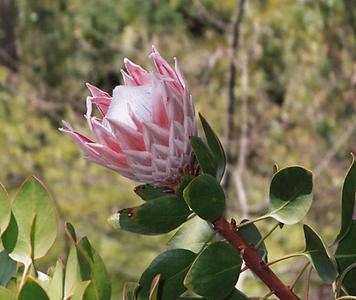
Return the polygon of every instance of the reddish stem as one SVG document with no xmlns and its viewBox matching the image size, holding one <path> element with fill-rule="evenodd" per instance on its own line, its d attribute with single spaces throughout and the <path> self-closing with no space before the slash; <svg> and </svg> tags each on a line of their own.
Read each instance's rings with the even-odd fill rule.
<svg viewBox="0 0 356 300">
<path fill-rule="evenodd" d="M 214 222 L 213 221 L 214 229 L 221 235 L 235 248 L 240 252 L 242 257 L 245 262 L 246 266 L 258 276 L 269 288 L 278 297 L 283 300 L 301 300 L 293 292 L 290 288 L 283 284 L 283 283 L 273 272 L 260 257 L 257 253 L 256 248 L 246 243 L 242 238 L 236 229 L 236 222 L 231 222 L 231 224 L 221 217 Z"/>
</svg>

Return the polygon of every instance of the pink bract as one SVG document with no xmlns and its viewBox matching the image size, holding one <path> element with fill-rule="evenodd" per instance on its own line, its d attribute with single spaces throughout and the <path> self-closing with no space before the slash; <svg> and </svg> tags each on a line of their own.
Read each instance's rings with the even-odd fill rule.
<svg viewBox="0 0 356 300">
<path fill-rule="evenodd" d="M 149 72 L 125 58 L 124 62 L 127 72 L 122 70 L 124 85 L 115 86 L 112 96 L 96 87 L 89 84 L 87 86 L 92 95 L 86 99 L 87 107 L 86 117 L 90 129 L 95 137 L 95 141 L 73 130 L 71 126 L 65 122 L 60 130 L 69 136 L 81 149 L 86 159 L 107 167 L 133 180 L 151 184 L 156 186 L 171 187 L 177 184 L 182 175 L 191 174 L 193 170 L 193 155 L 188 137 L 196 135 L 194 105 L 182 73 L 176 59 L 174 69 L 162 58 L 154 47 L 150 56 L 153 60 L 156 68 L 156 72 Z M 92 106 L 93 102 L 102 116 L 101 120 L 92 115 Z"/>
</svg>

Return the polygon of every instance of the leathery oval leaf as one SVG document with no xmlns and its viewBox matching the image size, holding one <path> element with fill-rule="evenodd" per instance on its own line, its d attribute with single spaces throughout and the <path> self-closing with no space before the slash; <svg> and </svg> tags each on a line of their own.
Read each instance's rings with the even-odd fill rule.
<svg viewBox="0 0 356 300">
<path fill-rule="evenodd" d="M 79 282 L 75 289 L 73 294 L 70 299 L 71 300 L 89 300 L 96 299 L 95 297 L 93 298 L 92 296 L 88 296 L 88 291 L 89 289 L 92 285 L 91 281 L 82 281 L 84 282 Z M 65 299 L 67 299 L 66 297 Z"/>
<path fill-rule="evenodd" d="M 264 241 L 260 242 L 262 240 L 262 236 L 257 227 L 254 223 L 251 223 L 238 229 L 239 234 L 240 234 L 245 241 L 249 244 L 255 246 L 259 243 L 261 243 L 260 244 L 257 250 L 258 255 L 266 262 L 267 262 L 267 255 L 268 253 Z M 249 220 L 242 220 L 241 224 L 247 221 Z"/>
<path fill-rule="evenodd" d="M 325 246 L 322 240 L 316 232 L 312 228 L 305 224 L 303 225 L 306 247 L 305 252 L 307 256 L 313 265 L 316 271 L 322 280 L 326 283 L 330 284 L 334 282 L 337 276 L 337 272 L 334 264 L 328 254 Z"/>
<path fill-rule="evenodd" d="M 310 208 L 312 201 L 312 191 L 313 187 L 312 174 L 309 170 L 299 166 L 293 166 L 282 169 L 275 173 L 271 181 L 269 197 L 270 199 L 270 210 L 269 215 L 278 221 L 285 224 L 294 224 L 302 220 Z"/>
<path fill-rule="evenodd" d="M 47 294 L 40 284 L 39 282 L 30 276 L 28 276 L 17 297 L 18 300 L 50 300 Z"/>
<path fill-rule="evenodd" d="M 73 293 L 78 293 L 78 286 L 80 286 L 82 281 L 81 276 L 80 267 L 78 259 L 77 250 L 75 245 L 71 245 L 66 264 L 65 272 L 64 293 L 64 298 L 67 299 L 73 296 L 75 294 Z"/>
<path fill-rule="evenodd" d="M 75 229 L 73 225 L 69 222 L 65 222 L 65 232 L 67 236 L 72 242 L 76 243 L 77 241 L 77 237 Z"/>
<path fill-rule="evenodd" d="M 240 291 L 236 289 L 230 294 L 230 295 L 223 299 L 224 300 L 248 300 L 248 298 L 245 294 Z"/>
<path fill-rule="evenodd" d="M 162 253 L 154 259 L 142 275 L 139 282 L 140 286 L 138 290 L 138 300 L 147 300 L 148 298 L 153 279 L 160 273 L 160 280 L 157 293 L 159 299 L 175 299 L 187 289 L 183 284 L 183 280 L 188 270 L 197 255 L 189 250 L 181 249 L 173 249 Z"/>
<path fill-rule="evenodd" d="M 352 158 L 351 166 L 348 171 L 344 181 L 342 190 L 341 209 L 341 226 L 339 234 L 336 238 L 334 243 L 336 243 L 345 237 L 352 224 L 354 208 L 355 204 L 356 192 L 356 166 L 355 159 L 353 154 L 351 154 Z"/>
<path fill-rule="evenodd" d="M 168 190 L 163 188 L 157 187 L 147 184 L 143 184 L 143 185 L 136 186 L 134 189 L 134 191 L 141 199 L 145 201 L 149 201 L 160 197 L 166 196 L 166 194 L 170 191 Z"/>
<path fill-rule="evenodd" d="M 159 299 L 158 292 L 160 280 L 160 274 L 157 274 L 152 281 L 151 286 L 149 292 L 149 300 L 157 300 Z"/>
<path fill-rule="evenodd" d="M 168 245 L 169 249 L 186 249 L 191 251 L 197 253 L 203 248 L 205 244 L 211 240 L 215 235 L 215 233 L 211 226 L 208 222 L 196 216 L 184 224 L 183 224 L 170 240 L 168 241 Z"/>
<path fill-rule="evenodd" d="M 205 220 L 214 221 L 220 217 L 223 213 L 225 206 L 225 197 L 223 189 L 213 176 L 206 174 L 202 174 L 192 180 L 186 188 L 185 188 L 183 193 L 184 199 L 192 210 L 200 217 Z"/>
<path fill-rule="evenodd" d="M 0 252 L 0 285 L 2 286 L 6 286 L 16 271 L 17 266 L 16 262 L 11 259 L 6 251 L 7 250 L 4 250 Z"/>
<path fill-rule="evenodd" d="M 84 237 L 78 241 L 76 245 L 78 257 L 79 264 L 80 266 L 82 279 L 85 281 L 91 281 L 91 284 L 88 289 L 88 293 L 94 294 L 100 299 L 111 299 L 111 284 L 109 276 L 104 263 L 102 259 L 96 251 L 91 245 L 89 241 L 86 237 Z"/>
<path fill-rule="evenodd" d="M 139 287 L 139 283 L 135 282 L 125 282 L 124 286 L 123 287 L 122 296 L 122 300 L 136 300 L 137 291 Z"/>
<path fill-rule="evenodd" d="M 239 254 L 232 246 L 225 242 L 221 241 L 212 244 L 202 251 L 202 253 L 198 256 L 189 270 L 184 282 L 185 286 L 201 296 L 211 299 L 217 299 L 215 300 L 223 299 L 231 294 L 233 291 L 241 270 L 242 260 Z"/>
<path fill-rule="evenodd" d="M 219 182 L 222 178 L 224 174 L 226 166 L 226 158 L 224 150 L 222 145 L 220 141 L 215 133 L 205 118 L 199 113 L 199 115 L 205 135 L 207 142 L 213 156 L 214 161 L 216 166 L 216 172 L 215 176 Z"/>
<path fill-rule="evenodd" d="M 7 191 L 6 190 L 2 185 L 0 182 L 0 238 L 2 234 L 6 229 L 10 221 L 11 213 L 10 203 L 8 197 Z"/>
<path fill-rule="evenodd" d="M 222 299 L 225 300 L 247 300 L 249 299 L 245 294 L 238 290 L 236 288 L 231 294 L 224 298 Z M 208 298 L 196 297 L 180 297 L 177 299 L 182 300 L 208 300 Z"/>
<path fill-rule="evenodd" d="M 115 228 L 146 235 L 155 235 L 169 232 L 183 224 L 191 213 L 186 203 L 175 195 L 168 195 L 163 197 L 157 198 L 147 202 L 137 207 L 124 209 L 110 217 L 109 222 Z"/>
<path fill-rule="evenodd" d="M 348 267 L 356 263 L 356 220 L 353 220 L 351 226 L 346 235 L 338 244 L 334 255 L 337 265 L 338 271 L 340 275 L 345 272 Z M 355 283 L 356 273 L 356 268 L 353 268 L 346 273 L 343 280 L 342 285 L 349 295 L 356 296 L 356 287 Z"/>
<path fill-rule="evenodd" d="M 181 177 L 180 181 L 176 188 L 175 193 L 178 198 L 184 201 L 184 197 L 183 194 L 184 190 L 194 178 L 194 176 L 188 175 Z"/>
<path fill-rule="evenodd" d="M 64 284 L 64 268 L 63 263 L 61 259 L 59 259 L 56 264 L 53 275 L 46 289 L 46 291 L 48 295 L 51 300 L 62 300 L 63 298 Z"/>
<path fill-rule="evenodd" d="M 103 261 L 96 251 L 91 245 L 88 239 L 84 237 L 78 240 L 73 225 L 66 223 L 66 231 L 68 237 L 72 244 L 69 253 L 66 265 L 64 285 L 64 299 L 70 298 L 97 299 L 110 299 L 111 295 L 111 285 L 109 276 Z"/>
<path fill-rule="evenodd" d="M 198 162 L 202 172 L 205 174 L 209 174 L 215 177 L 217 172 L 217 168 L 216 163 L 209 147 L 205 144 L 201 138 L 195 136 L 190 138 L 190 143 L 191 145 Z"/>
<path fill-rule="evenodd" d="M 36 177 L 29 177 L 23 184 L 16 196 L 12 204 L 12 218 L 7 229 L 4 234 L 3 240 L 5 249 L 8 251 L 11 258 L 26 265 L 28 265 L 32 259 L 36 259 L 44 256 L 53 244 L 57 235 L 57 218 L 54 204 L 43 184 Z M 11 233 L 6 235 L 7 230 Z M 16 238 L 13 236 L 17 234 Z"/>
</svg>

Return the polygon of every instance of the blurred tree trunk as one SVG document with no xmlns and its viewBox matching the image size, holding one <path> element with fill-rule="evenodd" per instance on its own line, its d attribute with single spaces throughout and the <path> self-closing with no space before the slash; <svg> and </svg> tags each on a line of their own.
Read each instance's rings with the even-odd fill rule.
<svg viewBox="0 0 356 300">
<path fill-rule="evenodd" d="M 236 1 L 236 8 L 229 25 L 229 30 L 227 34 L 228 54 L 228 93 L 226 117 L 225 146 L 228 165 L 233 159 L 232 142 L 234 138 L 234 123 L 236 99 L 236 70 L 237 72 L 236 63 L 236 55 L 238 51 L 239 47 L 240 32 L 240 28 L 244 14 L 244 7 L 245 0 Z M 227 170 L 226 178 L 225 183 L 225 189 L 227 189 L 229 184 L 229 171 Z"/>
<path fill-rule="evenodd" d="M 350 26 L 353 32 L 354 38 L 355 40 L 356 38 L 356 8 L 355 4 L 353 0 L 344 0 L 344 3 L 345 9 L 349 23 Z"/>
<path fill-rule="evenodd" d="M 15 25 L 17 21 L 17 9 L 13 0 L 0 0 L 0 47 L 0 63 L 15 72 L 17 72 L 18 68 L 18 60 L 19 60 L 17 47 L 16 44 L 16 38 Z"/>
</svg>

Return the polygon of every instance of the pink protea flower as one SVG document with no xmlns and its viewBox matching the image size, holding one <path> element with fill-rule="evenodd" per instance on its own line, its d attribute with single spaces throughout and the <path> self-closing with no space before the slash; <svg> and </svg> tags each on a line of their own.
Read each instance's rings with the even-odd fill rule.
<svg viewBox="0 0 356 300">
<path fill-rule="evenodd" d="M 84 154 L 86 159 L 107 167 L 131 179 L 157 186 L 172 187 L 177 184 L 181 176 L 193 172 L 193 155 L 188 137 L 196 135 L 196 126 L 194 116 L 194 105 L 182 73 L 176 59 L 174 69 L 162 58 L 154 47 L 150 57 L 153 59 L 157 72 L 148 72 L 139 66 L 126 59 L 124 61 L 127 72 L 121 70 L 125 85 L 116 86 L 112 96 L 94 86 L 87 84 L 92 96 L 87 98 L 87 108 L 86 117 L 90 128 L 97 142 L 73 130 L 70 125 L 64 122 L 64 128 L 59 128 L 76 142 Z M 94 102 L 102 116 L 102 120 L 92 116 L 92 106 Z"/>
</svg>

